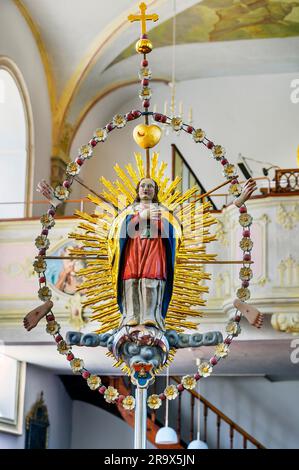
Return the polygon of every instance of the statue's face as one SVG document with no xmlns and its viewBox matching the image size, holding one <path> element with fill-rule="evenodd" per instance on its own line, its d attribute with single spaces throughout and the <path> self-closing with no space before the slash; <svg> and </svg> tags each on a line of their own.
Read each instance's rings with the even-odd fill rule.
<svg viewBox="0 0 299 470">
<path fill-rule="evenodd" d="M 147 202 L 151 202 L 153 199 L 155 195 L 155 184 L 153 180 L 149 178 L 143 178 L 140 183 L 138 194 L 141 201 Z"/>
</svg>

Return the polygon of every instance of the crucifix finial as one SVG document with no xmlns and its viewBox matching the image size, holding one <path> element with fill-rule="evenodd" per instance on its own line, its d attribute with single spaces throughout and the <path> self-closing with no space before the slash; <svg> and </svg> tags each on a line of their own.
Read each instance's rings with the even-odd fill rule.
<svg viewBox="0 0 299 470">
<path fill-rule="evenodd" d="M 146 21 L 152 21 L 156 22 L 159 18 L 160 17 L 156 14 L 148 15 L 146 13 L 147 7 L 146 5 L 143 1 L 139 6 L 140 11 L 140 15 L 134 15 L 132 14 L 127 17 L 130 22 L 139 21 L 141 22 L 141 37 L 147 34 L 146 27 Z"/>
</svg>

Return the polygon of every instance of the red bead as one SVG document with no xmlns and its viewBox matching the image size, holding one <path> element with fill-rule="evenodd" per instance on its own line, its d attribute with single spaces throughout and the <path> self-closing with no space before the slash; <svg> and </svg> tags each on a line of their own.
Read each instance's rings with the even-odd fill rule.
<svg viewBox="0 0 299 470">
<path fill-rule="evenodd" d="M 249 285 L 249 281 L 243 281 L 242 283 L 242 287 L 247 288 Z"/>
<path fill-rule="evenodd" d="M 55 338 L 56 343 L 58 343 L 63 340 L 63 339 L 61 335 L 57 335 Z"/>
<path fill-rule="evenodd" d="M 43 235 L 47 236 L 48 234 L 48 229 L 43 229 L 41 233 Z"/>
<path fill-rule="evenodd" d="M 162 115 L 161 117 L 161 121 L 162 123 L 166 123 L 167 120 L 167 116 L 166 115 Z"/>
<path fill-rule="evenodd" d="M 67 359 L 69 362 L 73 360 L 74 358 L 74 357 L 73 353 L 69 353 L 67 356 Z"/>
<path fill-rule="evenodd" d="M 145 108 L 149 108 L 150 106 L 150 101 L 148 100 L 144 100 L 143 103 L 143 107 Z"/>
<path fill-rule="evenodd" d="M 250 230 L 246 229 L 247 230 L 243 230 L 243 237 L 245 237 L 249 238 L 250 236 Z"/>
<path fill-rule="evenodd" d="M 98 389 L 99 393 L 104 394 L 106 390 L 106 387 L 104 386 L 102 386 Z"/>
<path fill-rule="evenodd" d="M 131 121 L 134 120 L 134 115 L 131 113 L 127 113 L 126 116 L 127 121 Z"/>
<path fill-rule="evenodd" d="M 192 126 L 188 126 L 187 128 L 187 132 L 191 134 L 193 132 L 194 128 Z"/>
<path fill-rule="evenodd" d="M 243 207 L 240 207 L 239 212 L 242 213 L 246 213 L 247 212 L 247 208 L 245 206 L 241 206 Z"/>
<path fill-rule="evenodd" d="M 228 162 L 228 160 L 224 158 L 224 159 L 221 160 L 221 163 L 223 166 L 227 164 Z"/>
<path fill-rule="evenodd" d="M 76 158 L 76 163 L 80 166 L 82 166 L 84 162 L 84 160 L 79 158 L 77 160 Z"/>
<path fill-rule="evenodd" d="M 235 179 L 231 181 L 231 184 L 238 184 L 238 179 Z"/>
<path fill-rule="evenodd" d="M 39 278 L 39 282 L 41 283 L 45 283 L 46 282 L 46 278 L 43 276 Z"/>
<path fill-rule="evenodd" d="M 48 322 L 55 321 L 55 316 L 52 314 L 50 314 L 46 316 L 46 319 Z"/>
<path fill-rule="evenodd" d="M 46 251 L 44 248 L 40 250 L 39 251 L 38 255 L 40 256 L 44 256 L 46 252 Z"/>
<path fill-rule="evenodd" d="M 158 122 L 160 122 L 162 117 L 163 116 L 159 113 L 154 113 L 153 116 L 154 120 Z"/>
<path fill-rule="evenodd" d="M 93 148 L 94 147 L 97 145 L 97 141 L 94 139 L 93 138 L 90 142 L 90 144 Z"/>
<path fill-rule="evenodd" d="M 86 370 L 85 369 L 82 373 L 82 377 L 87 380 L 90 376 L 90 372 Z"/>
<path fill-rule="evenodd" d="M 132 110 L 132 115 L 133 113 L 134 118 L 136 118 L 140 117 L 142 113 L 140 112 L 142 111 L 136 110 Z"/>
<path fill-rule="evenodd" d="M 232 341 L 232 339 L 230 338 L 226 338 L 224 341 L 225 344 L 230 345 Z"/>
<path fill-rule="evenodd" d="M 68 189 L 71 185 L 70 181 L 66 180 L 63 182 L 63 187 L 64 187 Z"/>
<path fill-rule="evenodd" d="M 244 254 L 243 259 L 245 261 L 250 261 L 251 259 L 251 255 L 249 254 Z"/>
<path fill-rule="evenodd" d="M 48 215 L 53 216 L 55 215 L 55 210 L 51 208 L 52 209 L 50 209 L 47 211 Z"/>
<path fill-rule="evenodd" d="M 241 316 L 240 315 L 236 315 L 235 317 L 235 321 L 238 322 L 241 320 Z"/>
<path fill-rule="evenodd" d="M 148 60 L 144 59 L 141 63 L 142 67 L 147 67 L 148 65 Z"/>
<path fill-rule="evenodd" d="M 149 80 L 147 79 L 143 79 L 142 81 L 142 85 L 146 87 L 149 85 Z"/>
<path fill-rule="evenodd" d="M 214 147 L 214 143 L 210 141 L 208 141 L 207 146 L 208 149 L 212 149 Z"/>
<path fill-rule="evenodd" d="M 194 377 L 196 381 L 200 380 L 201 376 L 199 373 L 195 373 L 197 374 L 194 374 Z"/>
<path fill-rule="evenodd" d="M 148 37 L 148 35 L 146 34 L 144 34 L 140 37 L 143 39 L 147 39 Z"/>
<path fill-rule="evenodd" d="M 114 129 L 114 125 L 111 123 L 109 123 L 106 127 L 107 131 L 110 132 Z"/>
<path fill-rule="evenodd" d="M 177 386 L 177 390 L 180 392 L 181 392 L 185 389 L 184 388 L 183 384 L 178 384 Z"/>
<path fill-rule="evenodd" d="M 213 365 L 213 366 L 217 364 L 218 362 L 217 358 L 215 356 L 211 358 L 210 361 L 211 365 Z"/>
<path fill-rule="evenodd" d="M 163 394 L 165 393 L 161 393 L 159 396 L 159 397 L 163 402 L 166 398 L 167 397 Z"/>
</svg>

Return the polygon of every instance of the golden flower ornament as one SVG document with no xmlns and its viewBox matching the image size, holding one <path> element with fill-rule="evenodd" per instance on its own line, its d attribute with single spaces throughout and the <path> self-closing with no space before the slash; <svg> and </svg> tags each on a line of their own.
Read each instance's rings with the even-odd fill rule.
<svg viewBox="0 0 299 470">
<path fill-rule="evenodd" d="M 252 279 L 253 273 L 251 268 L 247 267 L 243 267 L 240 269 L 239 276 L 242 281 L 250 281 L 248 280 Z"/>
<path fill-rule="evenodd" d="M 118 128 L 123 128 L 126 124 L 127 121 L 126 120 L 124 116 L 120 114 L 118 114 L 114 116 L 112 120 L 114 126 Z"/>
<path fill-rule="evenodd" d="M 193 390 L 196 386 L 196 381 L 194 377 L 189 375 L 187 375 L 182 378 L 181 382 L 185 389 L 189 390 Z"/>
<path fill-rule="evenodd" d="M 201 129 L 195 129 L 192 134 L 193 138 L 193 139 L 196 143 L 201 142 L 204 140 L 205 136 L 205 132 Z"/>
<path fill-rule="evenodd" d="M 33 264 L 34 270 L 37 273 L 41 273 L 45 271 L 47 266 L 47 265 L 45 261 L 42 257 L 38 257 L 34 262 Z"/>
<path fill-rule="evenodd" d="M 42 223 L 43 228 L 50 228 L 54 226 L 55 225 L 55 221 L 53 217 L 51 215 L 47 214 L 43 214 L 40 219 L 41 225 Z"/>
<path fill-rule="evenodd" d="M 35 239 L 35 245 L 39 250 L 42 249 L 48 249 L 50 244 L 50 240 L 45 237 L 41 235 Z"/>
<path fill-rule="evenodd" d="M 181 117 L 173 117 L 171 120 L 170 124 L 172 128 L 174 131 L 178 131 L 182 129 L 183 121 Z"/>
<path fill-rule="evenodd" d="M 72 161 L 74 162 L 70 162 L 67 166 L 66 173 L 69 175 L 74 176 L 80 173 L 80 167 L 76 162 Z"/>
<path fill-rule="evenodd" d="M 161 404 L 162 404 L 162 400 L 160 398 L 157 394 L 153 394 L 148 397 L 147 403 L 150 409 L 156 409 L 160 408 Z"/>
<path fill-rule="evenodd" d="M 236 183 L 229 185 L 229 191 L 228 189 L 229 194 L 234 195 L 232 196 L 236 196 L 240 195 L 242 189 L 240 184 Z"/>
<path fill-rule="evenodd" d="M 55 189 L 54 193 L 56 198 L 62 201 L 68 198 L 69 197 L 69 193 L 68 189 L 61 185 L 58 185 Z"/>
<path fill-rule="evenodd" d="M 82 359 L 78 358 L 74 358 L 70 363 L 71 368 L 74 373 L 80 373 L 84 367 L 84 361 Z"/>
<path fill-rule="evenodd" d="M 202 377 L 206 377 L 210 376 L 213 370 L 212 366 L 209 363 L 205 362 L 204 362 L 199 365 L 198 372 Z"/>
<path fill-rule="evenodd" d="M 79 154 L 83 159 L 87 159 L 92 157 L 93 153 L 93 149 L 91 145 L 88 144 L 86 145 L 81 146 L 79 150 Z"/>
<path fill-rule="evenodd" d="M 48 334 L 53 335 L 57 334 L 60 328 L 60 325 L 55 321 L 50 321 L 52 322 L 47 322 L 46 331 Z"/>
<path fill-rule="evenodd" d="M 235 165 L 231 164 L 226 164 L 224 167 L 223 172 L 224 176 L 228 177 L 226 178 L 231 178 L 238 175 L 236 173 L 236 169 Z"/>
<path fill-rule="evenodd" d="M 127 396 L 123 399 L 122 404 L 123 408 L 127 410 L 133 410 L 135 407 L 135 398 L 133 396 L 129 395 L 130 396 Z"/>
<path fill-rule="evenodd" d="M 251 251 L 253 247 L 253 243 L 251 239 L 247 237 L 244 237 L 240 242 L 239 247 L 244 251 Z"/>
<path fill-rule="evenodd" d="M 67 355 L 69 351 L 70 347 L 69 346 L 66 342 L 66 341 L 63 340 L 58 343 L 57 348 L 58 352 L 63 355 Z"/>
<path fill-rule="evenodd" d="M 145 67 L 146 68 L 141 68 L 139 72 L 139 79 L 141 80 L 145 78 L 146 79 L 150 79 L 152 74 L 151 70 L 149 68 Z"/>
<path fill-rule="evenodd" d="M 226 332 L 231 335 L 236 336 L 240 333 L 241 329 L 239 323 L 237 322 L 231 321 L 227 324 L 226 328 Z"/>
<path fill-rule="evenodd" d="M 94 138 L 99 142 L 104 142 L 107 138 L 107 133 L 106 129 L 101 128 L 97 128 L 94 134 Z"/>
<path fill-rule="evenodd" d="M 115 388 L 111 386 L 108 386 L 104 393 L 104 397 L 107 403 L 112 403 L 118 398 L 119 394 L 118 390 Z"/>
<path fill-rule="evenodd" d="M 216 160 L 220 160 L 225 154 L 226 153 L 224 148 L 220 145 L 215 145 L 212 150 L 213 155 Z"/>
<path fill-rule="evenodd" d="M 250 297 L 250 290 L 248 288 L 242 287 L 238 289 L 236 295 L 237 293 L 237 297 L 242 301 L 245 301 L 249 299 Z"/>
<path fill-rule="evenodd" d="M 87 384 L 91 390 L 96 390 L 101 384 L 101 380 L 99 376 L 95 375 L 90 375 L 87 380 Z"/>
<path fill-rule="evenodd" d="M 246 213 L 242 213 L 239 218 L 239 222 L 241 226 L 246 227 L 251 225 L 252 223 L 252 216 L 250 214 Z"/>
<path fill-rule="evenodd" d="M 164 393 L 167 399 L 170 400 L 174 400 L 178 395 L 178 391 L 176 386 L 174 385 L 170 385 L 165 388 Z"/>
<path fill-rule="evenodd" d="M 229 352 L 229 348 L 227 344 L 223 343 L 218 343 L 215 348 L 215 352 L 216 356 L 220 358 L 226 358 Z"/>
<path fill-rule="evenodd" d="M 45 301 L 50 300 L 52 296 L 52 291 L 46 286 L 42 286 L 38 291 L 38 298 L 39 296 L 40 300 Z"/>
</svg>

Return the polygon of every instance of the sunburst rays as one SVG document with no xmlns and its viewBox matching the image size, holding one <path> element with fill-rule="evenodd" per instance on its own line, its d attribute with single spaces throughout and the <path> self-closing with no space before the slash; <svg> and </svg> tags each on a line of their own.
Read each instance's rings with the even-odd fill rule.
<svg viewBox="0 0 299 470">
<path fill-rule="evenodd" d="M 142 158 L 140 153 L 135 153 L 136 167 L 131 164 L 127 164 L 124 171 L 117 163 L 114 168 L 118 179 L 112 183 L 103 177 L 99 179 L 104 188 L 101 194 L 105 201 L 93 195 L 88 195 L 88 199 L 97 206 L 92 215 L 76 210 L 76 216 L 81 220 L 78 226 L 79 232 L 68 235 L 80 245 L 71 249 L 72 255 L 86 257 L 86 266 L 76 273 L 81 276 L 85 279 L 78 289 L 86 295 L 82 305 L 90 308 L 93 313 L 91 319 L 100 323 L 97 333 L 103 333 L 119 327 L 121 315 L 117 301 L 117 282 L 112 268 L 111 249 L 111 244 L 115 243 L 109 235 L 119 216 L 132 204 L 136 196 L 136 186 L 146 173 Z M 178 232 L 177 246 L 174 273 L 173 292 L 165 322 L 166 329 L 174 329 L 179 332 L 189 329 L 197 329 L 198 320 L 202 315 L 202 307 L 206 304 L 203 295 L 208 292 L 208 288 L 203 281 L 210 279 L 210 274 L 204 271 L 204 262 L 214 260 L 216 255 L 206 253 L 206 244 L 214 240 L 216 236 L 210 234 L 210 226 L 216 223 L 210 212 L 210 203 L 199 204 L 189 200 L 199 190 L 196 186 L 182 193 L 178 188 L 182 178 L 177 177 L 173 182 L 165 175 L 167 164 L 162 161 L 159 166 L 158 154 L 154 153 L 151 160 L 150 177 L 155 180 L 159 187 L 158 200 L 169 212 L 169 218 Z M 122 361 L 118 361 L 115 366 L 123 366 Z"/>
</svg>

